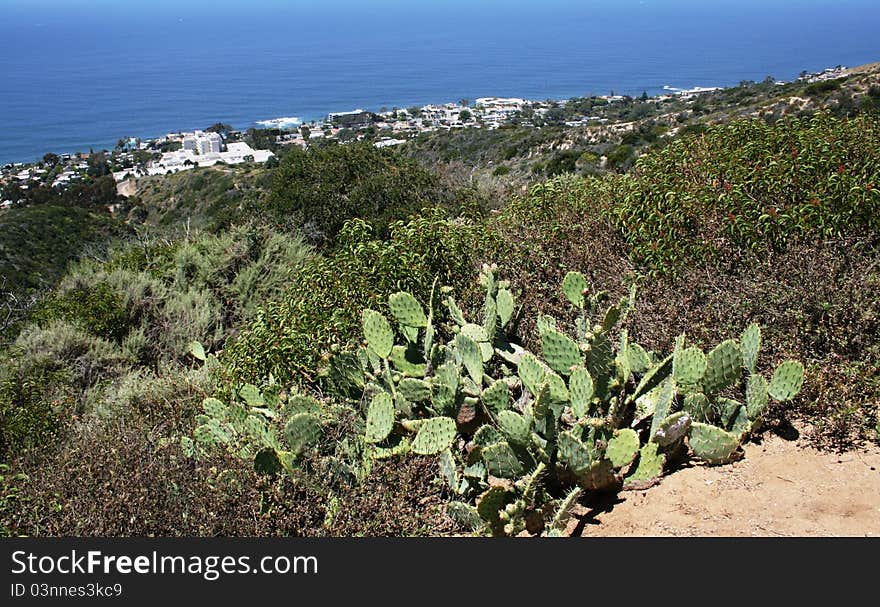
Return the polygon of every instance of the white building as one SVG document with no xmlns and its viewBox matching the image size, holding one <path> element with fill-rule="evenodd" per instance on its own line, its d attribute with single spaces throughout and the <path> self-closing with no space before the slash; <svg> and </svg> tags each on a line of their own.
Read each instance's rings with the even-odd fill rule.
<svg viewBox="0 0 880 607">
<path fill-rule="evenodd" d="M 214 153 L 220 153 L 222 150 L 222 137 L 217 133 L 206 133 L 202 131 L 194 131 L 196 132 L 184 134 L 183 143 L 183 149 L 202 155 Z"/>
</svg>

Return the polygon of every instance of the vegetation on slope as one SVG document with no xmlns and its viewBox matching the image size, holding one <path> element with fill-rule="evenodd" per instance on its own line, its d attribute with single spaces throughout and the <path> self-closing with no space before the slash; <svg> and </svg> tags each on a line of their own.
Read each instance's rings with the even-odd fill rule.
<svg viewBox="0 0 880 607">
<path fill-rule="evenodd" d="M 636 283 L 641 296 L 621 327 L 648 352 L 672 352 L 678 335 L 706 350 L 757 322 L 763 327 L 763 355 L 753 372 L 770 378 L 780 362 L 793 357 L 807 367 L 800 396 L 774 403 L 762 417 L 771 428 L 797 415 L 818 424 L 817 438 L 839 445 L 875 439 L 880 385 L 867 379 L 880 372 L 877 224 L 878 142 L 876 113 L 846 119 L 823 115 L 774 122 L 746 120 L 715 126 L 643 156 L 630 174 L 587 177 L 568 175 L 537 183 L 489 216 L 469 212 L 460 192 L 446 193 L 437 178 L 398 156 L 365 148 L 315 150 L 283 160 L 268 196 L 248 198 L 248 205 L 270 212 L 269 226 L 238 227 L 229 232 L 134 243 L 112 250 L 103 261 L 82 261 L 34 311 L 31 320 L 4 355 L 0 385 L 3 459 L 28 478 L 3 475 L 0 519 L 7 532 L 31 534 L 275 534 L 438 533 L 454 528 L 439 506 L 451 496 L 450 489 L 431 482 L 437 461 L 381 452 L 391 460 L 364 458 L 371 394 L 364 395 L 361 320 L 365 307 L 390 317 L 389 295 L 406 290 L 425 305 L 451 291 L 468 318 L 482 318 L 484 288 L 473 280 L 482 263 L 494 263 L 519 304 L 507 321 L 523 348 L 542 353 L 550 314 L 562 327 L 574 327 L 579 313 L 558 290 L 568 273 L 579 272 L 589 294 L 604 292 L 616 302 Z M 455 343 L 455 309 L 432 304 L 439 344 Z M 321 236 L 317 251 L 303 244 L 307 236 Z M 275 459 L 257 445 L 277 444 Z M 384 206 L 372 205 L 376 194 L 386 194 Z"/>
</svg>

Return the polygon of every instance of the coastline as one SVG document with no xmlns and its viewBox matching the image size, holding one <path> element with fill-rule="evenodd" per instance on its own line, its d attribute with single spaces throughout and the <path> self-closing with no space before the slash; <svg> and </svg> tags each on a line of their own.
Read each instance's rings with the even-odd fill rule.
<svg viewBox="0 0 880 607">
<path fill-rule="evenodd" d="M 303 126 L 314 128 L 326 123 L 330 115 L 351 113 L 351 111 L 337 109 L 318 114 L 291 115 L 268 118 L 263 117 L 250 119 L 243 126 L 232 125 L 237 131 L 244 132 L 250 129 L 278 129 L 285 132 L 295 132 Z M 96 152 L 108 152 L 113 149 L 111 141 L 103 145 L 99 144 L 73 146 L 79 148 L 61 151 L 50 146 L 31 160 L 20 159 L 0 159 L 0 168 L 27 166 L 39 162 L 42 155 L 51 153 L 56 155 L 72 157 L 85 153 L 86 149 Z M 657 100 L 668 96 L 685 95 L 696 95 L 723 90 L 733 87 L 718 85 L 700 85 L 683 88 L 665 84 L 661 86 L 646 87 L 639 92 L 648 95 L 648 99 Z M 640 93 L 628 89 L 619 91 L 624 95 L 617 95 L 613 89 L 610 95 L 590 96 L 577 95 L 548 97 L 541 99 L 514 97 L 531 104 L 552 103 L 563 104 L 569 100 L 595 97 L 607 99 L 636 97 Z M 872 68 L 878 63 L 868 63 L 863 65 L 849 68 L 840 65 L 811 73 L 804 71 L 800 74 L 821 79 L 829 76 L 842 77 Z M 118 136 L 145 141 L 157 141 L 172 135 L 179 135 L 204 128 L 208 125 L 190 125 L 183 128 L 173 127 L 160 134 L 147 134 L 143 133 Z M 450 106 L 458 102 L 452 101 L 439 102 L 434 101 L 427 103 L 403 104 L 391 106 L 371 107 L 355 110 L 375 114 L 387 113 L 392 109 L 403 110 L 414 107 L 420 108 Z M 779 85 L 787 81 L 777 81 Z M 223 122 L 214 118 L 213 122 Z"/>
<path fill-rule="evenodd" d="M 293 115 L 268 118 L 252 118 L 247 124 L 231 126 L 243 132 L 251 128 L 280 128 L 284 130 L 293 130 L 303 125 L 312 126 L 319 124 L 328 116 L 335 113 L 344 113 L 354 108 L 330 110 L 318 115 L 313 114 Z M 92 150 L 96 152 L 112 150 L 114 142 L 109 141 L 103 144 L 81 144 L 74 149 L 62 150 L 50 145 L 32 159 L 0 159 L 0 168 L 10 165 L 21 166 L 37 162 L 43 154 L 52 153 L 59 155 L 75 155 Z M 673 93 L 704 90 L 709 91 L 725 88 L 721 86 L 696 86 L 688 88 L 677 88 L 667 84 L 662 87 L 648 87 L 635 92 L 628 90 L 620 90 L 624 95 L 634 97 L 646 91 L 652 99 Z M 157 129 L 151 133 L 120 134 L 116 137 L 129 137 L 147 141 L 158 140 L 170 134 L 178 134 L 205 128 L 208 124 L 198 125 L 191 124 L 183 127 L 175 126 L 165 129 Z M 424 103 L 415 103 L 375 107 L 363 107 L 364 112 L 380 113 L 383 109 L 435 106 L 444 105 L 456 102 L 451 100 L 443 101 L 434 100 Z M 530 99 L 518 97 L 530 102 L 564 102 L 573 98 L 584 98 L 583 94 L 575 94 L 567 96 L 548 97 L 541 99 Z M 616 93 L 612 88 L 611 93 Z"/>
</svg>

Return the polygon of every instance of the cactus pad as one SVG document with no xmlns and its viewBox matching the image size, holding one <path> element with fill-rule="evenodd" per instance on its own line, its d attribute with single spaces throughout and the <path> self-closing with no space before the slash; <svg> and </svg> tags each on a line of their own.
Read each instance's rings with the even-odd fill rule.
<svg viewBox="0 0 880 607">
<path fill-rule="evenodd" d="M 705 421 L 709 419 L 712 409 L 708 399 L 702 392 L 688 394 L 683 401 L 683 410 L 695 421 Z"/>
<path fill-rule="evenodd" d="M 459 481 L 457 467 L 454 459 L 450 450 L 443 451 L 439 459 L 440 476 L 446 481 L 447 485 L 452 491 L 456 491 L 459 485 Z"/>
<path fill-rule="evenodd" d="M 457 305 L 455 301 L 452 297 L 446 299 L 446 304 L 449 310 L 450 316 L 457 325 L 461 326 L 467 323 L 461 310 Z"/>
<path fill-rule="evenodd" d="M 746 403 L 748 418 L 752 420 L 758 419 L 766 412 L 768 405 L 768 384 L 765 378 L 759 374 L 750 376 L 746 386 Z"/>
<path fill-rule="evenodd" d="M 320 414 L 322 409 L 321 404 L 315 399 L 306 395 L 298 394 L 290 397 L 283 410 L 285 416 L 291 416 L 300 413 L 305 413 Z"/>
<path fill-rule="evenodd" d="M 651 366 L 651 361 L 650 357 L 643 347 L 636 343 L 629 343 L 627 349 L 627 357 L 629 366 L 632 372 L 637 373 L 645 373 Z"/>
<path fill-rule="evenodd" d="M 503 436 L 495 427 L 489 425 L 482 425 L 474 435 L 473 440 L 474 444 L 481 447 L 485 447 L 505 440 Z"/>
<path fill-rule="evenodd" d="M 395 369 L 408 377 L 423 378 L 428 370 L 421 354 L 417 349 L 411 345 L 409 347 L 401 346 L 393 346 L 390 356 L 390 360 Z"/>
<path fill-rule="evenodd" d="M 642 378 L 634 393 L 630 398 L 635 401 L 658 386 L 671 375 L 673 366 L 673 356 L 671 355 L 661 362 L 651 368 Z"/>
<path fill-rule="evenodd" d="M 460 501 L 453 501 L 448 503 L 446 508 L 447 514 L 457 525 L 472 532 L 475 532 L 484 526 L 484 522 L 476 508 Z"/>
<path fill-rule="evenodd" d="M 542 350 L 543 356 L 549 367 L 560 374 L 569 375 L 572 367 L 579 366 L 583 364 L 582 356 L 578 345 L 568 337 L 557 331 L 552 329 L 547 329 L 541 333 L 542 343 Z"/>
<path fill-rule="evenodd" d="M 375 446 L 374 445 L 370 451 L 372 458 L 380 460 L 390 459 L 399 456 L 409 454 L 411 446 L 409 440 L 406 438 L 402 438 L 395 446 L 386 448 Z"/>
<path fill-rule="evenodd" d="M 209 397 L 203 400 L 202 407 L 206 415 L 216 420 L 221 421 L 226 420 L 229 408 L 222 402 L 217 399 Z"/>
<path fill-rule="evenodd" d="M 558 404 L 567 404 L 570 400 L 570 394 L 564 380 L 558 375 L 551 371 L 546 374 L 545 380 L 549 389 L 549 395 L 551 402 Z"/>
<path fill-rule="evenodd" d="M 790 360 L 779 365 L 775 371 L 770 382 L 768 390 L 769 395 L 776 400 L 782 402 L 790 400 L 798 394 L 803 384 L 804 372 L 803 366 L 800 362 Z"/>
<path fill-rule="evenodd" d="M 483 391 L 481 395 L 481 399 L 486 409 L 492 413 L 497 415 L 507 409 L 509 405 L 509 388 L 506 382 L 502 380 L 498 380 Z"/>
<path fill-rule="evenodd" d="M 715 394 L 730 386 L 742 374 L 743 366 L 743 357 L 739 346 L 735 340 L 726 340 L 711 351 L 707 358 L 707 368 L 702 380 L 703 389 L 706 394 Z"/>
<path fill-rule="evenodd" d="M 569 272 L 565 277 L 562 284 L 562 289 L 565 296 L 572 305 L 582 309 L 585 303 L 585 297 L 584 293 L 588 287 L 586 280 L 580 272 Z"/>
<path fill-rule="evenodd" d="M 291 452 L 297 455 L 307 448 L 316 444 L 321 437 L 322 429 L 320 419 L 313 415 L 305 413 L 292 416 L 285 426 L 284 432 L 287 444 Z"/>
<path fill-rule="evenodd" d="M 512 318 L 515 307 L 514 299 L 512 293 L 507 289 L 499 289 L 496 298 L 496 304 L 497 312 L 502 328 L 506 327 Z"/>
<path fill-rule="evenodd" d="M 621 317 L 621 311 L 619 307 L 615 306 L 610 306 L 607 310 L 602 321 L 602 332 L 608 332 L 617 324 Z"/>
<path fill-rule="evenodd" d="M 640 445 L 639 436 L 634 430 L 628 429 L 623 429 L 618 431 L 614 437 L 609 441 L 606 449 L 605 454 L 615 468 L 623 468 L 632 462 L 639 450 Z"/>
<path fill-rule="evenodd" d="M 416 328 L 425 328 L 427 325 L 427 318 L 420 303 L 409 293 L 403 292 L 399 292 L 389 296 L 389 308 L 392 314 L 395 318 L 402 326 Z"/>
<path fill-rule="evenodd" d="M 581 418 L 589 414 L 594 393 L 594 387 L 592 378 L 587 370 L 582 367 L 576 367 L 572 372 L 569 381 L 569 390 L 572 412 L 576 418 Z"/>
<path fill-rule="evenodd" d="M 384 441 L 389 435 L 393 427 L 395 416 L 395 409 L 391 398 L 386 392 L 381 392 L 373 398 L 367 412 L 365 442 L 373 444 Z"/>
<path fill-rule="evenodd" d="M 487 362 L 492 358 L 494 351 L 488 335 L 483 327 L 479 325 L 468 323 L 461 328 L 461 333 L 475 341 L 479 347 L 482 361 Z"/>
<path fill-rule="evenodd" d="M 672 377 L 669 377 L 662 385 L 657 388 L 652 421 L 650 432 L 652 436 L 659 429 L 660 425 L 670 414 L 675 394 L 675 383 Z"/>
<path fill-rule="evenodd" d="M 747 408 L 741 405 L 737 409 L 728 424 L 729 432 L 735 436 L 741 443 L 751 431 L 753 427 L 753 422 L 748 416 Z"/>
<path fill-rule="evenodd" d="M 382 314 L 370 309 L 365 309 L 362 314 L 362 328 L 368 346 L 372 352 L 381 358 L 388 358 L 393 347 L 394 337 L 392 329 L 386 318 Z"/>
<path fill-rule="evenodd" d="M 745 329 L 740 339 L 744 367 L 750 374 L 754 374 L 756 369 L 756 364 L 761 345 L 761 333 L 760 328 L 755 322 Z"/>
<path fill-rule="evenodd" d="M 493 530 L 499 523 L 499 514 L 503 509 L 512 496 L 511 492 L 500 486 L 493 486 L 478 498 L 477 505 L 477 510 L 481 518 L 492 526 Z"/>
<path fill-rule="evenodd" d="M 497 418 L 498 425 L 500 429 L 510 442 L 518 445 L 525 446 L 530 443 L 530 438 L 531 430 L 529 422 L 521 415 L 511 410 L 505 410 L 498 413 Z"/>
<path fill-rule="evenodd" d="M 431 399 L 432 393 L 432 386 L 430 382 L 412 378 L 403 378 L 398 385 L 398 390 L 402 396 L 412 403 L 421 402 Z"/>
<path fill-rule="evenodd" d="M 601 399 L 605 398 L 611 378 L 612 367 L 615 357 L 612 345 L 608 338 L 605 334 L 600 334 L 593 340 L 588 362 L 587 368 L 594 382 L 594 388 L 597 396 Z"/>
<path fill-rule="evenodd" d="M 259 389 L 255 386 L 251 384 L 245 384 L 238 392 L 239 396 L 243 399 L 248 406 L 254 408 L 265 407 L 265 401 Z"/>
<path fill-rule="evenodd" d="M 412 444 L 412 451 L 417 454 L 422 455 L 435 455 L 451 447 L 456 435 L 456 425 L 453 419 L 446 417 L 437 417 L 426 419 L 420 426 L 417 434 Z"/>
<path fill-rule="evenodd" d="M 522 357 L 518 366 L 518 374 L 523 384 L 531 394 L 537 396 L 545 379 L 546 374 L 545 370 L 536 357 L 531 354 L 525 354 Z"/>
<path fill-rule="evenodd" d="M 498 478 L 515 479 L 521 476 L 524 472 L 523 466 L 510 446 L 507 442 L 502 441 L 481 449 L 482 456 L 489 474 Z"/>
<path fill-rule="evenodd" d="M 649 441 L 640 449 L 638 464 L 634 472 L 626 478 L 626 484 L 639 484 L 650 483 L 663 476 L 663 469 L 665 462 L 665 455 L 657 453 L 659 445 L 653 441 Z"/>
<path fill-rule="evenodd" d="M 588 470 L 593 460 L 591 450 L 581 440 L 570 431 L 559 433 L 558 440 L 558 453 L 559 461 L 570 469 L 574 474 L 578 475 Z"/>
<path fill-rule="evenodd" d="M 673 375 L 678 383 L 689 385 L 694 385 L 700 382 L 705 374 L 707 367 L 707 358 L 699 348 L 695 347 L 689 347 L 689 348 L 678 350 L 673 359 Z"/>
<path fill-rule="evenodd" d="M 712 465 L 728 463 L 733 460 L 740 443 L 738 437 L 722 429 L 712 425 L 696 422 L 691 425 L 688 435 L 688 442 L 696 457 Z"/>
<path fill-rule="evenodd" d="M 661 447 L 666 447 L 674 443 L 684 437 L 688 432 L 692 423 L 692 419 L 687 412 L 683 411 L 672 414 L 665 418 L 658 426 L 656 430 L 652 433 L 651 440 Z"/>
<path fill-rule="evenodd" d="M 483 370 L 483 365 L 482 354 L 478 344 L 473 339 L 462 333 L 458 333 L 455 338 L 455 342 L 456 348 L 461 357 L 462 363 L 475 383 L 479 386 L 482 382 Z"/>
</svg>

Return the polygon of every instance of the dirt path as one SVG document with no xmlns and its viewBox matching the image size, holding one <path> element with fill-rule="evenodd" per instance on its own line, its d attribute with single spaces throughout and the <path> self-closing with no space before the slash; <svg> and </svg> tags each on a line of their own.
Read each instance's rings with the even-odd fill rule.
<svg viewBox="0 0 880 607">
<path fill-rule="evenodd" d="M 880 536 L 880 449 L 874 444 L 861 451 L 838 454 L 821 452 L 807 446 L 803 440 L 788 440 L 768 434 L 760 444 L 752 443 L 745 446 L 746 458 L 731 465 L 716 467 L 697 465 L 674 472 L 658 485 L 645 491 L 622 492 L 615 503 L 598 504 L 584 509 L 568 529 L 571 533 L 590 536 Z"/>
</svg>

